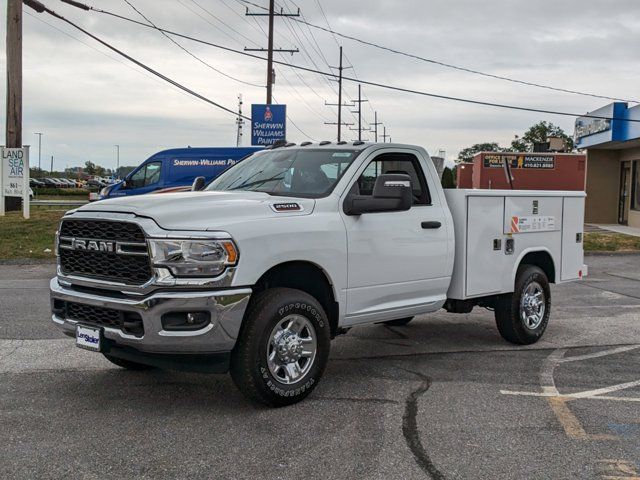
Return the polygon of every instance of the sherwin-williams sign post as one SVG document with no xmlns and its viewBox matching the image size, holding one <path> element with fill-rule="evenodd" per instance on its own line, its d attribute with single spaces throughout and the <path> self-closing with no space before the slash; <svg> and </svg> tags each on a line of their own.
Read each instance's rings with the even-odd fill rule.
<svg viewBox="0 0 640 480">
<path fill-rule="evenodd" d="M 253 105 L 252 106 L 252 146 L 269 146 L 280 140 L 286 140 L 286 105 Z"/>
</svg>

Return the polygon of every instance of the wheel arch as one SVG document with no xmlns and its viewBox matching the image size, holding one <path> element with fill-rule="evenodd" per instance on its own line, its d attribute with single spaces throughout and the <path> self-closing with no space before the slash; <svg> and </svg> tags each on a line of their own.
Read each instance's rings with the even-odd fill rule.
<svg viewBox="0 0 640 480">
<path fill-rule="evenodd" d="M 513 283 L 515 285 L 516 278 L 518 270 L 522 265 L 533 265 L 538 267 L 543 270 L 550 283 L 556 283 L 556 279 L 557 271 L 555 262 L 553 256 L 549 250 L 545 248 L 538 248 L 536 249 L 530 249 L 523 252 L 517 262 L 515 262 L 515 266 L 512 277 Z"/>
<path fill-rule="evenodd" d="M 255 294 L 270 288 L 281 287 L 297 289 L 305 292 L 314 297 L 323 307 L 328 317 L 331 329 L 331 338 L 335 337 L 338 331 L 339 319 L 339 305 L 332 280 L 325 270 L 315 263 L 307 261 L 288 261 L 273 266 L 260 277 L 253 288 Z"/>
</svg>

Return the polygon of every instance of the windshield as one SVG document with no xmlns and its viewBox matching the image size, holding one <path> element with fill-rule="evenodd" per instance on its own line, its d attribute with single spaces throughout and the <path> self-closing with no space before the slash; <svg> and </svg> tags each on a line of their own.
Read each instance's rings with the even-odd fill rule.
<svg viewBox="0 0 640 480">
<path fill-rule="evenodd" d="M 239 190 L 265 192 L 271 195 L 278 195 L 299 197 L 318 198 L 328 195 L 334 188 L 338 181 L 360 152 L 356 150 L 334 150 L 324 149 L 280 149 L 257 153 L 239 163 L 222 174 L 209 185 L 206 190 L 215 191 Z"/>
</svg>

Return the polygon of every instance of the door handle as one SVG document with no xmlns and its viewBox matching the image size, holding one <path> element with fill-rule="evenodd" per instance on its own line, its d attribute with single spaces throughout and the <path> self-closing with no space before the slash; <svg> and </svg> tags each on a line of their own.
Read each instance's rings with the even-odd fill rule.
<svg viewBox="0 0 640 480">
<path fill-rule="evenodd" d="M 441 226 L 441 222 L 437 221 L 425 221 L 421 223 L 421 227 L 424 229 L 439 229 Z"/>
</svg>

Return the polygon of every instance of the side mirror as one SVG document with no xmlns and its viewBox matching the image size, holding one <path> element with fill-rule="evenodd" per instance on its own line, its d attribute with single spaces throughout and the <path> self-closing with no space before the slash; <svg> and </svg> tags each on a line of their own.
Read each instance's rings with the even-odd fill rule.
<svg viewBox="0 0 640 480">
<path fill-rule="evenodd" d="M 205 185 L 205 177 L 200 176 L 195 178 L 193 183 L 191 187 L 191 191 L 200 191 L 204 189 Z"/>
<path fill-rule="evenodd" d="M 364 213 L 370 213 L 400 211 L 406 211 L 410 209 L 413 202 L 412 193 L 411 176 L 404 174 L 382 174 L 376 180 L 372 196 L 349 194 L 344 203 L 343 208 L 345 215 L 360 215 Z"/>
<path fill-rule="evenodd" d="M 122 188 L 124 189 L 128 188 L 128 184 L 126 180 L 123 180 L 121 186 L 122 184 Z"/>
</svg>

